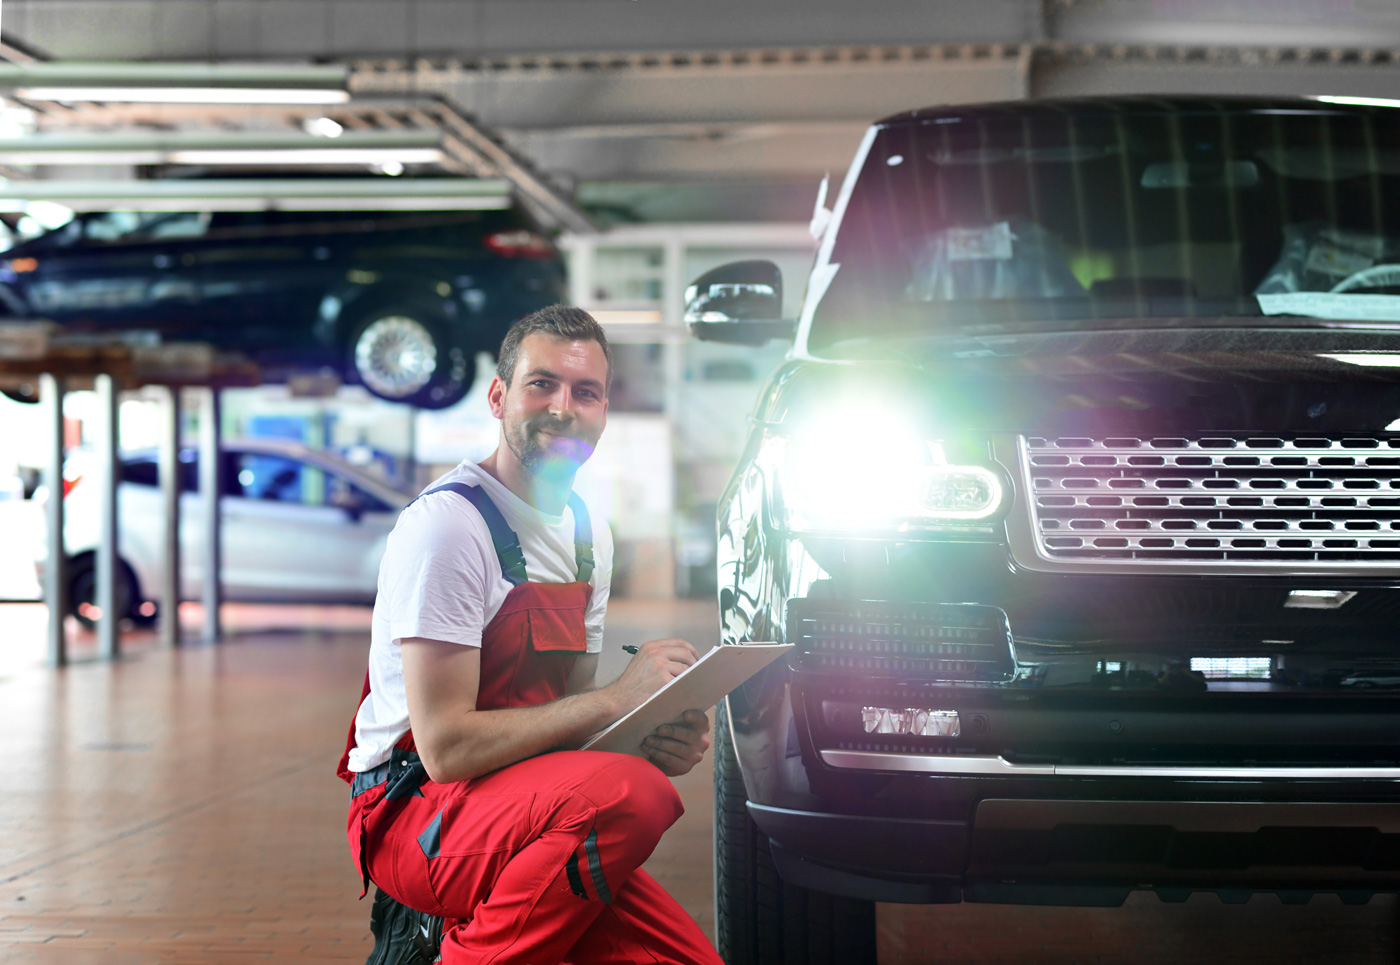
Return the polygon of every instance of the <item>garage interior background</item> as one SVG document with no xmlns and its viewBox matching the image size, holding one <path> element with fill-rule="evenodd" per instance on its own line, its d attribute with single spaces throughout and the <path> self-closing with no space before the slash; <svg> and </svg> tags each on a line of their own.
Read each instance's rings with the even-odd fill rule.
<svg viewBox="0 0 1400 965">
<path fill-rule="evenodd" d="M 0 5 L 0 252 L 88 210 L 199 210 L 195 185 L 229 178 L 378 178 L 386 196 L 432 179 L 498 182 L 551 229 L 568 266 L 569 300 L 598 314 L 616 345 L 617 378 L 607 435 L 579 485 L 612 520 L 618 548 L 617 598 L 652 601 L 678 596 L 714 599 L 713 511 L 746 436 L 745 414 L 786 345 L 743 348 L 691 341 L 681 323 L 683 287 L 704 270 L 740 258 L 771 258 L 786 276 L 785 314 L 795 315 L 816 244 L 808 229 L 823 176 L 841 177 L 871 119 L 926 105 L 1103 94 L 1287 94 L 1395 98 L 1400 85 L 1400 2 L 1385 0 L 1 0 Z M 2 920 L 33 881 L 10 869 L 103 834 L 116 839 L 153 827 L 145 802 L 167 744 L 104 738 L 60 759 L 47 750 L 86 731 L 81 697 L 59 712 L 52 678 L 14 676 L 44 661 L 42 608 L 16 605 L 0 662 L 0 728 L 24 778 L 87 794 L 67 773 L 105 753 L 122 788 L 94 819 L 78 805 L 26 827 L 21 793 L 5 796 L 18 823 L 0 851 L 0 959 L 25 936 Z M 290 382 L 222 390 L 224 438 L 271 436 L 330 450 L 406 491 L 461 459 L 485 456 L 496 437 L 483 401 L 490 361 L 481 355 L 474 389 L 457 405 L 433 412 L 387 403 L 327 372 L 304 372 Z M 49 936 L 64 937 L 62 916 L 117 902 L 149 916 L 116 941 L 144 942 L 154 923 L 188 917 L 180 892 L 206 898 L 219 914 L 195 921 L 237 953 L 245 918 L 267 915 L 265 870 L 290 840 L 265 827 L 224 881 L 170 873 L 168 863 L 215 865 L 211 838 L 170 835 L 132 872 L 114 851 L 92 862 L 90 894 L 51 887 Z M 940 929 L 973 958 L 1025 958 L 1047 934 L 1076 961 L 1082 946 L 1133 959 L 1146 933 L 1178 960 L 1209 955 L 1241 922 L 1234 907 L 1203 913 L 1196 903 L 1193 936 L 1168 943 L 1180 919 L 1138 905 L 1104 918 L 1056 909 L 1009 912 L 991 905 L 941 909 Z M 292 656 L 269 647 L 190 650 L 192 665 L 221 683 L 189 701 L 172 689 L 87 700 L 115 733 L 121 707 L 156 734 L 141 706 L 181 708 L 185 733 L 211 733 L 217 710 L 257 689 L 260 712 L 305 724 L 317 712 L 340 728 L 346 689 L 334 681 L 287 701 L 267 686 L 267 668 L 359 680 L 362 653 L 335 666 L 331 624 Z M 33 563 L 44 542 L 44 513 L 32 496 L 51 443 L 42 407 L 0 398 L 0 600 L 33 601 L 41 594 Z M 179 103 L 169 90 L 222 73 L 231 86 L 248 67 L 326 82 L 349 96 L 327 104 Z M 339 892 L 319 905 L 306 899 L 313 934 L 285 939 L 347 961 L 342 939 L 364 957 L 368 908 Z M 1394 940 L 1394 905 L 1381 902 L 1322 941 L 1339 960 Z M 700 909 L 709 903 L 707 825 L 660 857 L 688 870 L 666 883 Z M 277 749 L 288 765 L 303 826 L 329 827 L 311 801 L 326 785 L 319 747 Z M 125 449 L 154 448 L 162 436 L 160 391 L 124 392 L 119 432 Z M 236 793 L 224 812 L 181 797 L 189 767 L 209 786 L 267 779 L 261 771 L 229 774 L 172 755 L 183 785 L 161 806 L 235 822 Z M 67 444 L 91 443 L 104 418 L 97 394 L 73 390 L 65 400 Z M 908 961 L 922 961 L 923 925 L 885 919 L 882 954 L 907 941 Z M 1252 903 L 1253 920 L 1285 950 L 1311 918 L 1278 917 Z M 167 100 L 119 102 L 111 90 L 146 83 L 166 89 Z M 314 873 L 343 884 L 343 842 L 334 841 Z M 14 82 L 47 70 L 65 89 L 40 98 Z M 706 769 L 686 802 L 704 821 L 710 780 Z M 184 428 L 192 443 L 202 410 L 191 393 Z M 696 605 L 693 625 L 713 630 L 713 612 Z"/>
<path fill-rule="evenodd" d="M 794 313 L 814 244 L 806 230 L 821 177 L 841 175 L 869 119 L 926 104 L 1111 93 L 1392 95 L 1400 57 L 1400 8 L 1388 0 L 976 0 L 844 2 L 837 0 L 400 0 L 6 0 L 0 8 L 1 54 L 13 65 L 86 66 L 96 87 L 158 70 L 243 65 L 340 67 L 350 98 L 335 106 L 103 102 L 101 90 L 45 101 L 11 89 L 0 117 L 0 172 L 9 186 L 4 244 L 60 223 L 74 211 L 118 207 L 123 183 L 261 174 L 372 174 L 382 178 L 505 177 L 518 199 L 555 228 L 570 267 L 570 300 L 600 314 L 620 348 L 612 426 L 584 485 L 610 511 L 620 548 L 619 593 L 646 596 L 712 592 L 711 509 L 743 442 L 745 411 L 784 346 L 754 351 L 687 341 L 680 319 L 683 285 L 709 267 L 745 256 L 773 258 L 789 280 L 785 308 Z M 481 404 L 484 377 L 467 399 L 446 411 L 413 411 L 323 379 L 225 392 L 225 435 L 271 433 L 334 449 L 410 488 L 460 458 L 484 455 L 495 436 Z M 48 441 L 36 410 L 0 398 L 0 495 L 30 491 Z M 336 143 L 326 131 L 413 133 L 438 149 L 362 164 L 340 159 L 292 165 L 284 152 Z M 121 414 L 123 447 L 154 446 L 157 402 L 128 393 Z M 283 138 L 275 149 L 182 164 L 182 147 L 249 144 L 267 136 Z M 37 596 L 32 566 L 10 559 L 0 597 Z M 66 402 L 73 442 L 81 438 L 93 399 L 80 391 Z"/>
</svg>

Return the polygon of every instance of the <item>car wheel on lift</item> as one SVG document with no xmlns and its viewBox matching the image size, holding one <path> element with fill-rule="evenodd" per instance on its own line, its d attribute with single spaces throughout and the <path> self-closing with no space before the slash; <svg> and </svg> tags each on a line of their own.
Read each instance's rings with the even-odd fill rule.
<svg viewBox="0 0 1400 965">
<path fill-rule="evenodd" d="M 874 903 L 816 892 L 783 882 L 775 869 L 767 838 L 751 820 L 746 807 L 747 795 L 729 731 L 727 700 L 721 700 L 716 711 L 714 749 L 714 781 L 715 873 L 717 949 L 728 965 L 876 965 Z"/>
<path fill-rule="evenodd" d="M 439 409 L 455 404 L 466 395 L 472 385 L 475 359 L 460 346 L 454 345 L 445 337 L 445 326 L 420 309 L 402 306 L 384 306 L 364 314 L 360 322 L 352 328 L 348 346 L 348 367 L 355 378 L 377 397 L 422 408 Z"/>
<path fill-rule="evenodd" d="M 0 394 L 14 401 L 26 404 L 33 404 L 39 401 L 38 381 L 31 379 L 21 379 L 14 381 L 7 381 L 0 384 Z"/>
<path fill-rule="evenodd" d="M 69 611 L 85 628 L 93 629 L 97 621 L 96 560 L 94 555 L 87 554 L 70 561 L 68 604 Z M 139 626 L 149 626 L 156 618 L 155 604 L 144 604 L 140 601 L 139 590 L 134 572 L 125 561 L 118 560 L 115 591 L 118 611 Z"/>
</svg>

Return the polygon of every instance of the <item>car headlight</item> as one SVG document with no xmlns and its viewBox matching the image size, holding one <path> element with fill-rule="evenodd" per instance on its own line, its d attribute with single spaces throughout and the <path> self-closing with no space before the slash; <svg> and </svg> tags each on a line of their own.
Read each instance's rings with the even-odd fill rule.
<svg viewBox="0 0 1400 965">
<path fill-rule="evenodd" d="M 1001 475 L 990 467 L 950 457 L 944 442 L 890 420 L 888 411 L 881 413 L 845 412 L 810 422 L 790 436 L 771 434 L 764 441 L 764 456 L 775 483 L 772 492 L 778 517 L 789 531 L 877 535 L 925 530 L 988 531 L 1003 506 L 1005 489 Z"/>
</svg>

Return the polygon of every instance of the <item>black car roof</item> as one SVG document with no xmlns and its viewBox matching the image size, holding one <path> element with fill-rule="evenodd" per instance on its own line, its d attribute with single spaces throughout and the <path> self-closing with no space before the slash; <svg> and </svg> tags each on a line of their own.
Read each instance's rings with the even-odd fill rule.
<svg viewBox="0 0 1400 965">
<path fill-rule="evenodd" d="M 877 121 L 876 126 L 897 126 L 926 123 L 950 118 L 969 119 L 996 117 L 1043 117 L 1063 115 L 1086 116 L 1124 114 L 1211 114 L 1282 110 L 1322 114 L 1387 114 L 1400 119 L 1396 106 L 1339 104 L 1300 97 L 1244 97 L 1114 96 L 1033 100 L 933 106 L 897 113 Z"/>
</svg>

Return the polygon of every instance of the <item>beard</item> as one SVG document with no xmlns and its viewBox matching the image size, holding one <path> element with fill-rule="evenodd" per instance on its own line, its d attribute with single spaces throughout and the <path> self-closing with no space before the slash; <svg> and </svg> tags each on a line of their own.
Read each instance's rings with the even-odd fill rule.
<svg viewBox="0 0 1400 965">
<path fill-rule="evenodd" d="M 593 453 L 597 440 L 597 435 L 590 439 L 576 435 L 576 424 L 545 416 L 505 423 L 504 436 L 507 444 L 525 470 L 536 477 L 572 476 Z"/>
</svg>

